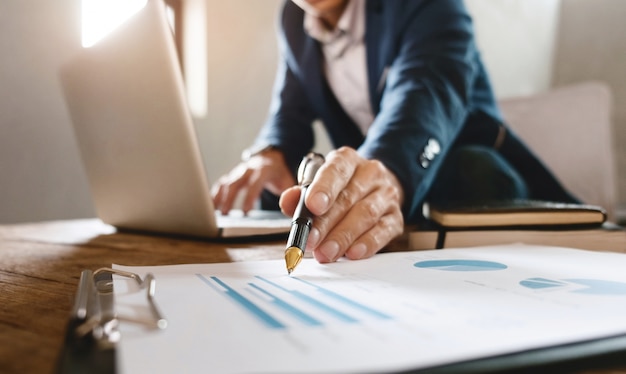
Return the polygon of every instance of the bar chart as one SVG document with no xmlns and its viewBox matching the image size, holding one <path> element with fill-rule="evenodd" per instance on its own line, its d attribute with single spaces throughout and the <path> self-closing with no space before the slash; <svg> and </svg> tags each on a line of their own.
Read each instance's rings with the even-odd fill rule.
<svg viewBox="0 0 626 374">
<path fill-rule="evenodd" d="M 354 324 L 374 320 L 393 320 L 390 314 L 319 285 L 310 281 L 295 277 L 283 277 L 273 280 L 257 275 L 243 281 L 239 278 L 235 279 L 215 276 L 206 276 L 202 274 L 195 274 L 199 279 L 212 289 L 231 301 L 266 327 L 272 329 L 286 329 L 293 325 L 306 326 L 323 326 L 333 323 Z M 291 321 L 296 322 L 290 324 L 285 321 Z"/>
</svg>

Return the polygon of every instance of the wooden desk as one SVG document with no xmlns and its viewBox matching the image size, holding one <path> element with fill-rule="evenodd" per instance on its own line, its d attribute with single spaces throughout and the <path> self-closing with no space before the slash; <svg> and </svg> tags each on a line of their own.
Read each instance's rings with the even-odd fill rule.
<svg viewBox="0 0 626 374">
<path fill-rule="evenodd" d="M 96 220 L 73 220 L 65 221 L 0 226 L 0 373 L 53 373 L 62 346 L 66 325 L 72 306 L 81 271 L 85 269 L 95 270 L 102 267 L 109 267 L 113 264 L 134 265 L 141 266 L 192 263 L 208 263 L 250 260 L 283 259 L 284 241 L 253 243 L 217 243 L 125 233 L 116 233 L 113 228 Z M 626 373 L 625 371 L 612 371 L 612 373 Z"/>
<path fill-rule="evenodd" d="M 75 220 L 29 224 L 0 226 L 0 373 L 52 373 L 63 342 L 66 324 L 71 310 L 81 271 L 85 269 L 95 270 L 102 267 L 110 267 L 113 263 L 127 265 L 158 265 L 192 263 L 207 263 L 284 258 L 284 242 L 238 243 L 217 243 L 115 232 L 113 228 L 96 220 Z"/>
</svg>

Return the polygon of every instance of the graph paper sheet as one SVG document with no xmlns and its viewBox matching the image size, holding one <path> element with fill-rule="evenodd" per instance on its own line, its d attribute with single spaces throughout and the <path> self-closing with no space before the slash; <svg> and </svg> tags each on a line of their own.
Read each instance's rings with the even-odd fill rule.
<svg viewBox="0 0 626 374">
<path fill-rule="evenodd" d="M 260 373 L 389 372 L 430 367 L 626 333 L 626 255 L 539 246 L 509 245 L 503 246 L 378 254 L 367 260 L 321 264 L 306 258 L 290 277 L 286 274 L 284 260 L 144 267 L 114 266 L 141 275 L 152 272 L 157 280 L 156 300 L 168 322 L 167 329 L 159 331 L 127 323 L 121 325 L 122 339 L 118 346 L 118 370 L 123 373 Z M 120 314 L 146 313 L 144 293 L 135 293 L 127 280 L 115 279 L 116 310 Z"/>
</svg>

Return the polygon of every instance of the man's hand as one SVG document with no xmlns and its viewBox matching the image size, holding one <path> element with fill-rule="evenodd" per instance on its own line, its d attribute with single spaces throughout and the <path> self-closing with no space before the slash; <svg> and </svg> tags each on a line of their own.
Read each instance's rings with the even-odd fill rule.
<svg viewBox="0 0 626 374">
<path fill-rule="evenodd" d="M 220 210 L 223 214 L 227 214 L 232 208 L 235 200 L 240 193 L 244 193 L 244 198 L 242 204 L 242 211 L 247 212 L 253 208 L 254 204 L 258 199 L 263 189 L 267 189 L 274 194 L 279 195 L 286 189 L 294 185 L 295 181 L 286 164 L 282 153 L 278 150 L 273 149 L 254 156 L 248 160 L 239 164 L 227 174 L 223 176 L 213 185 L 212 189 L 213 201 L 216 208 Z"/>
<path fill-rule="evenodd" d="M 322 263 L 333 262 L 344 255 L 350 259 L 359 259 L 371 257 L 391 241 L 402 233 L 404 224 L 401 208 L 403 197 L 401 185 L 393 173 L 386 168 L 380 161 L 363 159 L 353 148 L 344 147 L 329 153 L 324 164 L 319 170 L 308 190 L 305 202 L 308 209 L 316 216 L 307 243 L 307 250 L 312 250 L 315 258 Z M 279 204 L 286 215 L 293 215 L 300 193 L 300 188 L 296 186 L 283 191 Z"/>
</svg>

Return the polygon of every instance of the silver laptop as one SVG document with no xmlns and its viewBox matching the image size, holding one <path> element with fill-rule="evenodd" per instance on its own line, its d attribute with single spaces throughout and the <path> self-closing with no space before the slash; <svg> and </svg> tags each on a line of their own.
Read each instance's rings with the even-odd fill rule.
<svg viewBox="0 0 626 374">
<path fill-rule="evenodd" d="M 185 96 L 182 76 L 176 53 L 172 32 L 166 19 L 165 8 L 162 0 L 150 0 L 144 8 L 112 33 L 92 47 L 83 50 L 61 68 L 60 77 L 85 170 L 89 181 L 97 214 L 103 221 L 119 228 L 169 234 L 189 235 L 207 238 L 253 236 L 288 232 L 291 220 L 278 212 L 251 212 L 247 217 L 238 211 L 223 217 L 214 210 L 210 189 Z"/>
</svg>

